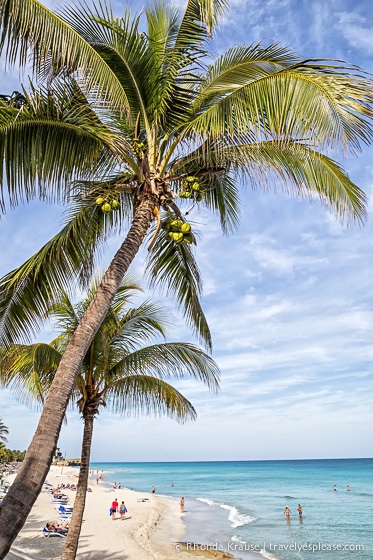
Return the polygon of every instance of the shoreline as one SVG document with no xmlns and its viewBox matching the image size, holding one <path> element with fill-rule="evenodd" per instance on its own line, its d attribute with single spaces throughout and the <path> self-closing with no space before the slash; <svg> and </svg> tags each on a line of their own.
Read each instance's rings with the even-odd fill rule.
<svg viewBox="0 0 373 560">
<path fill-rule="evenodd" d="M 81 560 L 138 560 L 190 560 L 210 558 L 239 560 L 239 557 L 225 552 L 210 550 L 208 545 L 199 545 L 182 540 L 187 535 L 187 527 L 179 510 L 178 502 L 168 497 L 130 490 L 126 488 L 114 489 L 110 487 L 110 483 L 96 484 L 92 476 L 89 482 L 92 492 L 88 492 L 77 556 Z M 5 560 L 59 560 L 64 544 L 64 537 L 45 538 L 42 532 L 47 522 L 59 520 L 58 512 L 51 503 L 50 494 L 43 489 L 32 509 L 24 526 L 7 555 Z M 61 474 L 61 467 L 52 466 L 46 480 L 55 486 L 62 483 L 76 483 L 76 468 L 64 467 Z M 113 523 L 109 511 L 112 502 L 116 497 L 120 504 L 123 499 L 128 510 L 124 522 L 118 517 Z M 69 496 L 69 506 L 73 505 L 75 492 L 68 488 L 61 491 Z M 7 478 L 11 482 L 16 477 L 15 473 Z"/>
</svg>

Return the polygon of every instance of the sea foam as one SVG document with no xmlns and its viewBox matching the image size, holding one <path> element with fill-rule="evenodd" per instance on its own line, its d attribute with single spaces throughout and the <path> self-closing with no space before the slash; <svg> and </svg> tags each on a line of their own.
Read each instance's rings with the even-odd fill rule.
<svg viewBox="0 0 373 560">
<path fill-rule="evenodd" d="M 231 506 L 224 503 L 216 502 L 212 500 L 205 498 L 197 498 L 197 500 L 205 503 L 211 506 L 216 506 L 229 511 L 228 518 L 231 523 L 231 527 L 236 528 L 248 524 L 256 520 L 256 518 L 251 516 L 246 515 L 239 512 L 235 506 Z"/>
</svg>

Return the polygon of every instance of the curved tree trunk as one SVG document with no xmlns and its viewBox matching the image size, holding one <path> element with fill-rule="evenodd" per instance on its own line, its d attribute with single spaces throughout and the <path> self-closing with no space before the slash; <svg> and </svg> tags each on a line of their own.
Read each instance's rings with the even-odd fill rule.
<svg viewBox="0 0 373 560">
<path fill-rule="evenodd" d="M 94 417 L 94 414 L 90 413 L 84 419 L 84 429 L 81 456 L 80 470 L 77 489 L 72 517 L 64 548 L 62 555 L 61 560 L 75 560 L 77 552 L 79 538 L 81 530 L 87 490 L 91 449 Z"/>
<path fill-rule="evenodd" d="M 0 511 L 0 560 L 4 559 L 17 535 L 23 526 L 31 509 L 39 494 L 50 467 L 70 395 L 73 389 L 80 366 L 89 346 L 101 324 L 115 295 L 124 275 L 139 249 L 154 217 L 153 210 L 156 204 L 150 194 L 145 196 L 135 210 L 131 227 L 125 240 L 115 256 L 104 276 L 99 288 L 76 330 L 63 356 L 55 376 L 36 431 L 16 478 L 3 501 Z"/>
</svg>

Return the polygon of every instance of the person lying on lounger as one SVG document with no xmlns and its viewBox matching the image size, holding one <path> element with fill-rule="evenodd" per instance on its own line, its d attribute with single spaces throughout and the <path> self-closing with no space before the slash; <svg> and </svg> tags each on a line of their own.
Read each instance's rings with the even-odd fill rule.
<svg viewBox="0 0 373 560">
<path fill-rule="evenodd" d="M 67 532 L 69 528 L 69 520 L 66 520 L 64 523 L 60 524 L 56 521 L 57 522 L 48 522 L 46 525 L 47 530 L 51 532 Z"/>
</svg>

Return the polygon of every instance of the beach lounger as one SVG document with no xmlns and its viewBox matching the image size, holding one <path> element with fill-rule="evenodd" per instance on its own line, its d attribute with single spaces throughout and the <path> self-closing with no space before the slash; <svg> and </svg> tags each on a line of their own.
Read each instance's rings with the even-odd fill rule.
<svg viewBox="0 0 373 560">
<path fill-rule="evenodd" d="M 43 536 L 47 538 L 55 536 L 62 537 L 66 537 L 67 535 L 67 531 L 65 532 L 47 531 L 49 530 L 45 527 L 43 529 Z"/>
<path fill-rule="evenodd" d="M 149 498 L 140 498 L 136 500 L 139 502 L 148 502 L 149 500 Z"/>
<path fill-rule="evenodd" d="M 62 506 L 64 505 L 59 505 L 58 509 L 56 505 L 56 509 L 61 513 L 66 514 L 71 514 L 73 512 L 73 508 L 67 507 Z"/>
</svg>

